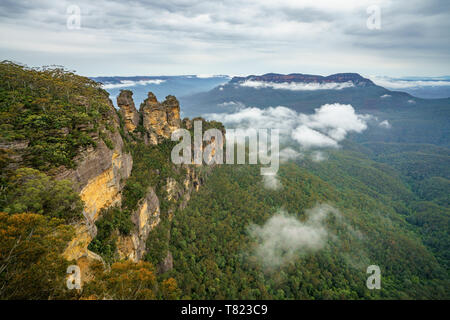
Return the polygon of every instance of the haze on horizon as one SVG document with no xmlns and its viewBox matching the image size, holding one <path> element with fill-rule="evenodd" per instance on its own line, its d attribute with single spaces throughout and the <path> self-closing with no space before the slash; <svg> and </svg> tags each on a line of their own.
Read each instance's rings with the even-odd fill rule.
<svg viewBox="0 0 450 320">
<path fill-rule="evenodd" d="M 87 76 L 213 74 L 240 75 L 246 74 L 283 73 L 305 73 L 326 75 L 343 72 L 356 72 L 367 75 L 404 76 L 450 76 L 450 2 L 446 0 L 396 0 L 287 0 L 274 2 L 269 0 L 251 0 L 243 2 L 235 0 L 214 1 L 186 0 L 155 1 L 137 0 L 132 2 L 106 1 L 3 0 L 0 4 L 0 59 L 20 62 L 30 66 L 61 65 Z M 369 29 L 366 22 L 371 15 L 367 9 L 374 6 L 380 9 L 380 29 Z M 67 28 L 67 21 L 76 11 L 73 6 L 80 9 L 80 29 Z"/>
</svg>

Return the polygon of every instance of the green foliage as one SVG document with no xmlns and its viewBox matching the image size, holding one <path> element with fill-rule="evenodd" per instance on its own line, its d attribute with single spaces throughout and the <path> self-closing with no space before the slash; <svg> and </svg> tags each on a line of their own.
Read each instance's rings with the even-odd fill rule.
<svg viewBox="0 0 450 320">
<path fill-rule="evenodd" d="M 14 214 L 0 213 L 0 299 L 66 299 L 71 297 L 73 293 L 68 292 L 65 279 L 67 267 L 70 263 L 63 258 L 61 254 L 74 234 L 73 228 L 64 224 L 63 220 L 30 213 Z"/>
<path fill-rule="evenodd" d="M 180 292 L 175 279 L 171 278 L 157 279 L 156 272 L 154 266 L 150 263 L 142 261 L 136 263 L 129 261 L 120 261 L 112 264 L 108 270 L 104 270 L 103 265 L 94 266 L 92 268 L 95 273 L 95 278 L 84 286 L 81 299 L 96 300 L 106 299 L 123 300 L 142 300 L 165 299 L 179 299 Z"/>
<path fill-rule="evenodd" d="M 83 204 L 78 193 L 73 190 L 71 182 L 67 180 L 56 180 L 37 170 L 30 168 L 20 168 L 15 171 L 8 182 L 8 188 L 6 196 L 6 203 L 3 209 L 5 212 L 12 213 L 32 212 L 42 214 L 51 217 L 63 219 L 67 222 L 72 222 L 79 219 L 81 216 Z"/>
<path fill-rule="evenodd" d="M 133 300 L 150 300 L 156 298 L 157 282 L 154 268 L 150 263 L 144 262 L 135 263 L 130 261 L 113 263 L 109 271 L 98 270 L 95 279 L 87 284 L 83 290 L 83 298 L 88 299 L 96 299 Z"/>
<path fill-rule="evenodd" d="M 437 259 L 450 271 L 450 241 L 449 237 L 450 229 L 450 209 L 447 207 L 442 207 L 435 203 L 427 201 L 413 202 L 413 213 L 407 217 L 407 221 L 418 227 L 418 231 L 421 235 L 425 244 L 433 251 Z"/>
<path fill-rule="evenodd" d="M 91 242 L 88 247 L 90 250 L 99 254 L 109 263 L 113 262 L 116 257 L 116 244 L 118 233 L 125 235 L 129 235 L 133 227 L 129 213 L 120 209 L 116 205 L 107 209 L 102 209 L 100 213 L 100 218 L 96 221 L 97 231 L 97 235 Z"/>
<path fill-rule="evenodd" d="M 151 231 L 146 241 L 148 251 L 145 257 L 145 261 L 151 262 L 152 264 L 156 265 L 162 261 L 166 256 L 169 248 L 170 228 L 170 223 L 168 219 L 164 219 Z"/>
<path fill-rule="evenodd" d="M 114 145 L 113 143 L 107 136 L 104 132 L 100 132 L 100 137 L 104 142 L 109 149 L 112 150 L 114 149 Z"/>
<path fill-rule="evenodd" d="M 166 184 L 168 176 L 174 178 L 179 182 L 184 171 L 180 168 L 174 168 L 170 158 L 170 154 L 172 149 L 176 143 L 169 140 L 165 140 L 160 145 L 145 145 L 142 141 L 131 146 L 133 158 L 133 168 L 132 173 L 127 182 L 123 192 L 123 208 L 130 210 L 136 209 L 138 201 L 144 196 L 149 186 L 153 187 L 158 195 L 162 195 L 159 200 L 162 201 L 165 197 L 162 191 L 163 186 Z"/>
<path fill-rule="evenodd" d="M 436 257 L 449 273 L 450 259 L 449 253 L 450 243 L 450 227 L 449 218 L 450 190 L 449 177 L 450 149 L 427 144 L 416 144 L 374 143 L 365 143 L 364 146 L 370 151 L 366 152 L 375 160 L 382 162 L 392 168 L 400 180 L 414 192 L 414 197 L 403 198 L 408 214 L 406 220 L 416 227 L 415 231 L 420 234 L 425 245 L 429 247 Z"/>
<path fill-rule="evenodd" d="M 330 155 L 330 160 L 319 163 L 303 161 L 298 164 L 288 163 L 281 166 L 278 174 L 283 186 L 281 190 L 269 192 L 263 188 L 258 167 L 244 166 L 223 166 L 216 169 L 198 193 L 193 196 L 186 209 L 177 213 L 172 225 L 170 249 L 176 262 L 170 275 L 176 279 L 185 298 L 200 299 L 362 299 L 385 298 L 444 298 L 450 295 L 448 288 L 449 281 L 444 262 L 440 265 L 428 248 L 427 240 L 422 241 L 420 232 L 404 218 L 412 209 L 407 205 L 415 196 L 389 166 L 377 163 L 360 154 L 339 151 Z M 300 255 L 289 263 L 277 269 L 266 269 L 251 252 L 255 244 L 247 231 L 250 224 L 262 225 L 279 208 L 283 208 L 300 219 L 304 218 L 304 210 L 323 202 L 332 204 L 340 209 L 343 220 L 327 223 L 331 236 L 325 249 L 306 255 Z M 382 291 L 371 291 L 366 288 L 366 267 L 371 264 L 379 265 L 382 270 Z M 448 251 L 444 244 L 448 236 L 448 231 L 442 231 L 440 236 L 444 241 L 438 250 Z"/>
<path fill-rule="evenodd" d="M 96 134 L 101 126 L 111 120 L 110 116 L 113 109 L 109 102 L 107 93 L 102 89 L 99 84 L 87 78 L 76 75 L 59 67 L 35 69 L 22 66 L 6 61 L 0 63 L 0 135 L 5 141 L 25 140 L 29 142 L 25 159 L 29 166 L 42 170 L 46 170 L 61 165 L 71 167 L 75 166 L 73 159 L 81 148 L 89 146 L 96 146 L 92 136 Z M 111 144 L 107 139 L 104 143 Z"/>
<path fill-rule="evenodd" d="M 417 182 L 414 186 L 415 191 L 421 199 L 428 201 L 432 201 L 442 206 L 448 206 L 450 203 L 450 180 L 442 177 L 436 176 Z"/>
</svg>

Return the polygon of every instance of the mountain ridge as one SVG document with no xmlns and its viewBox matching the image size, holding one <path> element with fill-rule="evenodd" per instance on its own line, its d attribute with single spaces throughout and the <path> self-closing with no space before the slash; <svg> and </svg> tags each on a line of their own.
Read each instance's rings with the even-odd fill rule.
<svg viewBox="0 0 450 320">
<path fill-rule="evenodd" d="M 361 86 L 375 86 L 375 84 L 369 79 L 363 77 L 357 73 L 339 73 L 326 76 L 315 75 L 309 74 L 295 73 L 285 74 L 271 73 L 267 73 L 262 75 L 251 75 L 244 77 L 233 77 L 229 83 L 239 83 L 247 80 L 280 83 L 286 82 L 291 83 L 291 82 L 298 83 L 338 83 L 351 82 L 356 85 Z"/>
</svg>

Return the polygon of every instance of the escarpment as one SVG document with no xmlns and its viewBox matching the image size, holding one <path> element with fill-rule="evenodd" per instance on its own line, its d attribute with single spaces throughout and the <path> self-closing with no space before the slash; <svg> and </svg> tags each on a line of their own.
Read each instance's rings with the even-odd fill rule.
<svg viewBox="0 0 450 320">
<path fill-rule="evenodd" d="M 130 176 L 133 164 L 132 154 L 125 150 L 125 144 L 119 132 L 120 121 L 112 104 L 109 100 L 108 106 L 110 109 L 107 114 L 107 126 L 100 128 L 100 134 L 93 134 L 93 138 L 96 143 L 95 147 L 91 146 L 82 150 L 75 158 L 76 167 L 72 169 L 60 168 L 56 175 L 56 179 L 68 179 L 72 181 L 75 189 L 79 192 L 80 196 L 84 203 L 83 219 L 75 225 L 76 235 L 69 244 L 63 255 L 69 260 L 101 260 L 98 255 L 88 250 L 88 245 L 97 233 L 95 223 L 99 217 L 101 209 L 121 203 L 121 192 L 125 184 L 126 179 Z"/>
<path fill-rule="evenodd" d="M 198 168 L 190 165 L 174 165 L 170 159 L 170 151 L 175 144 L 170 139 L 172 132 L 178 128 L 193 129 L 189 118 L 181 122 L 179 101 L 173 96 L 168 96 L 161 104 L 151 92 L 141 105 L 139 112 L 135 109 L 131 91 L 125 90 L 118 95 L 117 102 L 121 119 L 116 114 L 112 116 L 115 130 L 107 136 L 114 147 L 108 147 L 100 138 L 97 147 L 83 150 L 77 158 L 77 168 L 59 174 L 59 178 L 69 178 L 75 183 L 85 204 L 85 221 L 77 227 L 77 235 L 67 247 L 66 258 L 81 261 L 103 258 L 108 262 L 123 260 L 139 261 L 146 260 L 154 263 L 160 272 L 169 271 L 173 264 L 173 259 L 168 247 L 170 236 L 170 224 L 176 215 L 176 211 L 184 209 L 191 197 L 192 192 L 197 191 L 204 180 L 208 170 L 204 170 L 200 175 Z M 126 230 L 117 224 L 118 219 L 122 224 L 132 226 Z M 113 214 L 104 215 L 105 210 L 114 207 Z M 106 226 L 114 231 L 103 230 Z M 103 238 L 96 237 L 99 231 Z"/>
</svg>

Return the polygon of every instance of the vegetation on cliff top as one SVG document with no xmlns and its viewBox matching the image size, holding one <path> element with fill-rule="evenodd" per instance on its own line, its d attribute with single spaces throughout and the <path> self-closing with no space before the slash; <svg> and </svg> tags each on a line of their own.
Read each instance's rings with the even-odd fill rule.
<svg viewBox="0 0 450 320">
<path fill-rule="evenodd" d="M 95 146 L 94 135 L 100 134 L 99 129 L 104 124 L 107 128 L 108 117 L 112 109 L 107 92 L 100 88 L 100 84 L 85 77 L 79 76 L 72 72 L 59 67 L 29 68 L 3 60 L 0 64 L 0 136 L 3 143 L 21 140 L 28 141 L 25 158 L 27 165 L 43 171 L 61 165 L 69 167 L 74 167 L 73 158 L 78 154 L 80 147 Z"/>
</svg>

